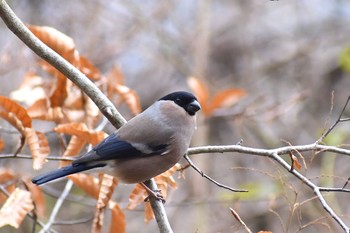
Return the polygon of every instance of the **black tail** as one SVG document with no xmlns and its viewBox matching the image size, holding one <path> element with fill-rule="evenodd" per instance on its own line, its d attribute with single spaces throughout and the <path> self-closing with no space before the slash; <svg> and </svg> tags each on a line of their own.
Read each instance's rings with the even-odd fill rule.
<svg viewBox="0 0 350 233">
<path fill-rule="evenodd" d="M 40 185 L 45 183 L 65 176 L 94 168 L 101 167 L 103 167 L 107 164 L 96 164 L 92 165 L 82 164 L 78 164 L 74 165 L 71 165 L 46 173 L 37 176 L 32 179 L 32 183 L 37 184 L 35 185 Z"/>
</svg>

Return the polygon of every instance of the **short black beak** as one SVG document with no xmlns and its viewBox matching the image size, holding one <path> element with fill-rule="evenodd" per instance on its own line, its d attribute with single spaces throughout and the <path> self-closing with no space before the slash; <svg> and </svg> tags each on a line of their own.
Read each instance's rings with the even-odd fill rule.
<svg viewBox="0 0 350 233">
<path fill-rule="evenodd" d="M 196 100 L 194 100 L 186 106 L 186 108 L 187 112 L 191 115 L 195 115 L 195 113 L 201 109 L 201 107 L 198 101 Z"/>
</svg>

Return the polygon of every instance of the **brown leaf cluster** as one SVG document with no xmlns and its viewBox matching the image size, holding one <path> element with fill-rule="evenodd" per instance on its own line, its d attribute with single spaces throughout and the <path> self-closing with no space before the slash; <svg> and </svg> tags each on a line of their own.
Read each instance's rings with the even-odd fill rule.
<svg viewBox="0 0 350 233">
<path fill-rule="evenodd" d="M 20 105 L 14 101 L 4 96 L 0 96 L 0 117 L 7 121 L 10 124 L 19 131 L 23 140 L 21 144 L 16 153 L 19 153 L 23 146 L 26 141 L 28 145 L 33 157 L 33 168 L 37 170 L 41 168 L 46 161 L 46 158 L 50 152 L 49 144 L 44 134 L 35 130 L 32 126 L 32 118 L 28 114 L 25 108 Z"/>
<path fill-rule="evenodd" d="M 26 215 L 31 211 L 34 209 L 33 201 L 32 201 L 31 197 L 30 192 L 17 188 L 16 188 L 14 192 L 12 192 L 10 196 L 0 210 L 0 227 L 2 227 L 6 225 L 10 225 L 14 227 L 14 228 L 18 228 Z"/>
<path fill-rule="evenodd" d="M 79 174 L 70 175 L 69 178 L 79 187 L 86 193 L 97 200 L 97 202 L 94 220 L 93 221 L 92 232 L 97 233 L 102 232 L 103 223 L 105 210 L 108 209 L 112 211 L 111 220 L 111 225 L 109 231 L 110 233 L 115 232 L 125 232 L 126 224 L 125 220 L 125 216 L 119 205 L 111 200 L 111 197 L 117 184 L 117 180 L 113 177 L 105 174 L 100 175 L 99 178 L 94 177 L 86 174 L 81 173 Z"/>
<path fill-rule="evenodd" d="M 32 125 L 33 120 L 51 121 L 56 124 L 53 131 L 58 134 L 64 134 L 72 136 L 64 150 L 63 156 L 77 156 L 87 144 L 96 145 L 107 136 L 104 132 L 92 130 L 99 122 L 101 114 L 96 105 L 73 83 L 55 68 L 45 61 L 41 60 L 36 64 L 44 71 L 41 76 L 36 72 L 30 71 L 25 74 L 23 81 L 19 88 L 11 93 L 11 99 L 0 95 L 0 117 L 14 127 L 19 133 L 21 137 L 21 145 L 14 154 L 18 154 L 26 143 L 33 157 L 33 169 L 41 169 L 50 153 L 50 146 L 44 133 L 37 131 Z M 87 58 L 79 54 L 73 39 L 52 27 L 27 25 L 34 35 L 82 72 L 103 91 L 116 105 L 125 104 L 130 110 L 135 115 L 141 112 L 141 106 L 138 95 L 134 90 L 125 85 L 124 77 L 119 67 L 115 66 L 105 75 Z M 18 228 L 26 215 L 33 211 L 40 217 L 45 216 L 45 200 L 42 190 L 20 175 L 8 170 L 0 170 L 0 185 L 5 186 L 6 193 L 0 191 L 0 204 L 4 204 L 0 210 L 0 226 L 9 225 Z M 112 212 L 109 232 L 125 232 L 126 223 L 124 214 L 119 205 L 110 199 L 117 185 L 116 179 L 107 175 L 102 175 L 98 178 L 83 174 L 77 174 L 69 176 L 73 183 L 97 200 L 95 215 L 92 228 L 94 232 L 101 232 L 106 209 Z M 171 175 L 178 169 L 178 164 L 170 170 L 155 179 L 165 198 L 169 187 L 176 188 L 176 183 Z M 147 195 L 145 191 L 140 185 L 136 185 L 130 196 L 130 202 L 128 208 L 132 209 L 143 202 Z M 150 206 L 146 202 L 145 211 L 145 217 L 146 223 L 155 217 Z M 219 103 L 220 107 L 224 105 L 224 97 L 216 97 L 220 99 L 211 104 L 215 107 Z M 5 147 L 6 140 L 0 138 L 0 151 Z M 65 166 L 68 162 L 61 161 L 59 166 Z M 28 107 L 23 107 L 19 102 Z"/>
</svg>

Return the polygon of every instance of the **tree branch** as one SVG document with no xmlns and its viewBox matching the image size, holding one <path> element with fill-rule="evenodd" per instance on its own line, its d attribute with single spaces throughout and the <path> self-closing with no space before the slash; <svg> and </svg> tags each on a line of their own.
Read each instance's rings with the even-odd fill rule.
<svg viewBox="0 0 350 233">
<path fill-rule="evenodd" d="M 80 71 L 55 52 L 36 37 L 31 32 L 21 21 L 15 14 L 8 5 L 5 0 L 0 0 L 0 16 L 9 29 L 33 51 L 39 56 L 58 70 L 74 83 L 85 93 L 86 93 L 97 106 L 106 118 L 117 128 L 123 125 L 126 121 L 106 96 Z M 164 208 L 157 208 L 163 204 L 156 203 L 152 203 L 156 200 L 151 200 L 153 210 L 157 219 L 157 223 L 166 222 L 168 221 Z M 153 188 L 157 187 L 155 182 L 152 180 L 148 182 Z M 171 232 L 171 229 L 166 229 L 169 231 L 162 231 L 165 232 Z"/>
<path fill-rule="evenodd" d="M 350 189 L 338 188 L 332 188 L 320 187 L 313 183 L 306 177 L 290 166 L 280 155 L 286 154 L 291 151 L 296 151 L 300 152 L 305 151 L 325 151 L 337 153 L 346 155 L 350 155 L 350 150 L 339 148 L 332 146 L 319 145 L 316 141 L 315 143 L 307 145 L 297 146 L 290 146 L 273 149 L 261 149 L 246 147 L 240 145 L 220 146 L 210 146 L 191 148 L 187 151 L 189 155 L 196 154 L 220 152 L 218 153 L 232 152 L 236 152 L 261 156 L 265 156 L 271 158 L 281 165 L 284 168 L 310 188 L 311 188 L 321 203 L 321 204 L 326 211 L 341 227 L 346 233 L 350 233 L 350 229 L 343 221 L 333 210 L 328 204 L 324 198 L 321 192 L 345 192 L 349 193 Z"/>
</svg>

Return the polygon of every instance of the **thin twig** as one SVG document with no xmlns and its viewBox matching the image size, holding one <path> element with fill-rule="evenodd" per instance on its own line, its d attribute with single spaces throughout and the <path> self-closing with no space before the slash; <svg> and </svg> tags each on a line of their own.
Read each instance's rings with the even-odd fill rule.
<svg viewBox="0 0 350 233">
<path fill-rule="evenodd" d="M 296 170 L 295 169 L 291 170 L 291 166 L 283 159 L 279 156 L 288 153 L 291 151 L 310 151 L 319 150 L 333 152 L 346 155 L 350 155 L 350 150 L 335 147 L 331 146 L 320 145 L 316 143 L 311 144 L 299 146 L 290 146 L 273 149 L 261 149 L 245 147 L 237 145 L 223 146 L 207 146 L 203 147 L 191 148 L 188 150 L 188 154 L 210 153 L 219 152 L 223 153 L 226 152 L 237 152 L 251 154 L 261 156 L 270 157 L 278 163 L 284 168 L 301 181 L 313 190 L 313 191 L 323 207 L 328 213 L 341 227 L 346 233 L 350 233 L 350 229 L 338 216 L 328 204 L 324 198 L 321 192 L 348 192 L 348 189 L 340 188 L 331 188 L 319 187 L 313 183 L 311 181 Z"/>
<path fill-rule="evenodd" d="M 346 109 L 348 105 L 350 100 L 350 96 L 349 95 L 346 101 L 345 105 L 344 105 L 342 110 L 338 117 L 338 118 L 332 126 L 319 138 L 317 142 L 319 142 L 323 141 L 326 136 L 327 138 L 327 136 L 335 127 L 338 123 L 346 121 L 349 121 L 350 118 L 341 119 L 342 116 Z M 333 104 L 332 105 L 333 107 Z"/>
<path fill-rule="evenodd" d="M 50 217 L 48 221 L 39 233 L 46 233 L 48 229 L 50 229 L 53 224 L 55 221 L 57 215 L 62 206 L 64 201 L 68 195 L 73 186 L 73 182 L 70 180 L 68 180 L 64 189 L 62 193 L 58 199 L 51 213 Z"/>
<path fill-rule="evenodd" d="M 185 154 L 184 157 L 192 168 L 196 171 L 203 177 L 207 179 L 219 187 L 229 190 L 233 192 L 248 192 L 248 190 L 234 189 L 228 186 L 222 184 L 216 181 L 207 175 L 196 166 L 191 160 L 188 156 L 189 155 Z"/>
<path fill-rule="evenodd" d="M 236 211 L 234 209 L 230 208 L 230 210 L 235 219 L 242 225 L 243 225 L 245 229 L 248 233 L 252 233 L 252 232 L 245 223 L 240 217 Z"/>
<path fill-rule="evenodd" d="M 1 154 L 0 157 L 0 159 L 16 158 L 27 159 L 33 159 L 33 157 L 32 155 L 20 154 L 15 155 L 13 154 Z M 46 157 L 47 160 L 58 161 L 74 161 L 75 159 L 74 157 L 56 156 L 50 156 Z"/>
</svg>

